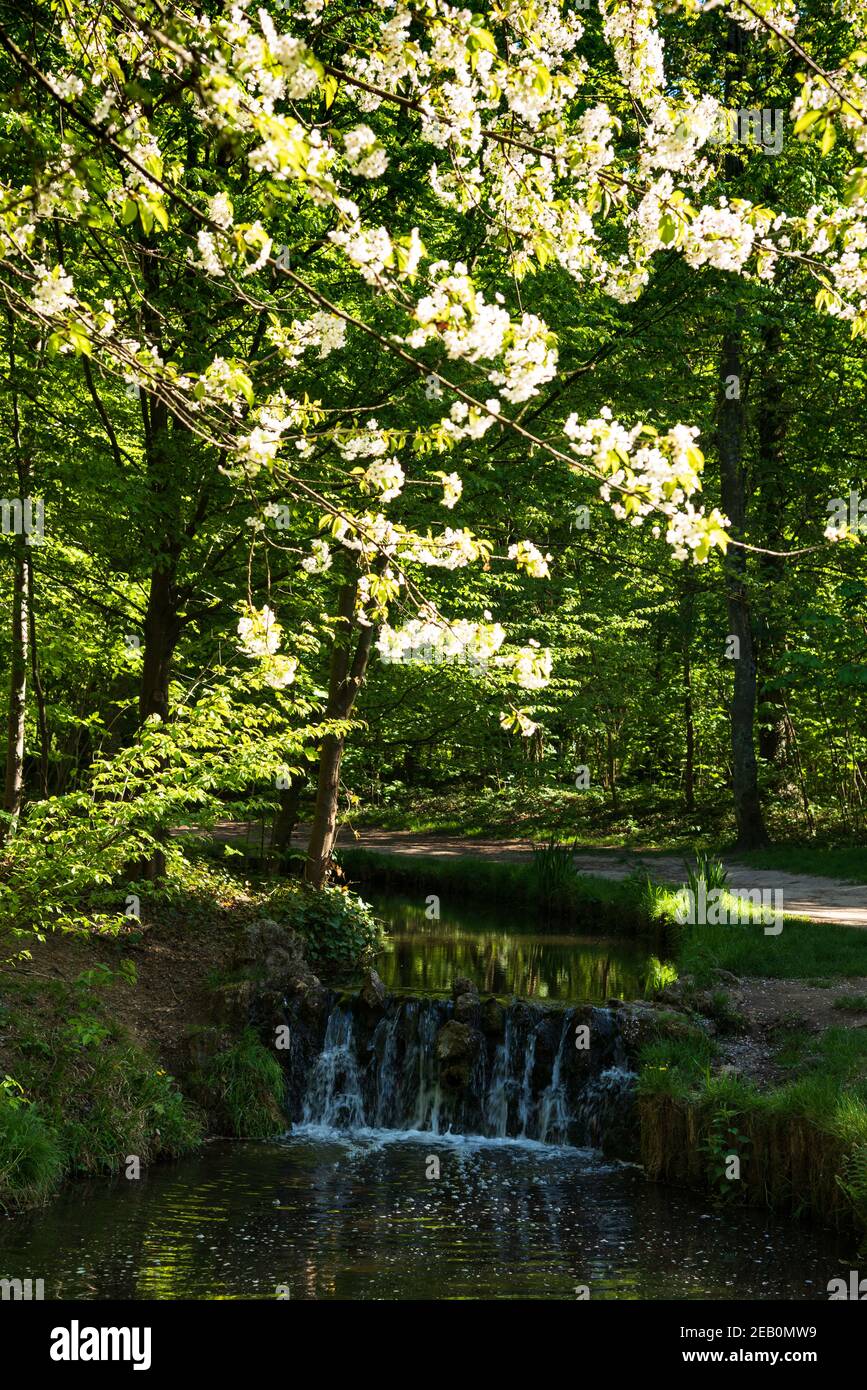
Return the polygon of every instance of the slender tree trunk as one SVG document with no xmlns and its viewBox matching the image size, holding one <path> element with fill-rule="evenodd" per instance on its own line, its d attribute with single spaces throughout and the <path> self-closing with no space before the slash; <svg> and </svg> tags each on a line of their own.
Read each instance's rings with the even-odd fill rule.
<svg viewBox="0 0 867 1390">
<path fill-rule="evenodd" d="M 152 569 L 144 629 L 144 657 L 139 696 L 139 714 L 141 723 L 154 714 L 164 721 L 169 719 L 169 689 L 173 656 L 180 634 L 179 605 L 175 581 L 175 563 L 173 557 L 169 564 L 157 565 Z M 156 882 L 164 876 L 166 863 L 164 851 L 156 847 L 150 855 L 133 866 L 132 877 Z"/>
<path fill-rule="evenodd" d="M 156 714 L 164 723 L 170 716 L 169 694 L 172 664 L 181 629 L 179 617 L 180 599 L 177 590 L 177 566 L 182 544 L 177 538 L 178 518 L 171 505 L 173 467 L 169 442 L 169 415 L 163 403 L 153 399 L 149 405 L 143 398 L 142 407 L 145 424 L 146 452 L 152 494 L 160 501 L 162 509 L 162 528 L 152 566 L 144 625 L 144 647 L 142 672 L 139 693 L 139 716 L 141 724 Z M 165 853 L 156 847 L 148 857 L 139 861 L 133 868 L 133 877 L 157 882 L 165 873 Z"/>
<path fill-rule="evenodd" d="M 757 684 L 754 633 L 747 586 L 746 553 L 732 546 L 724 566 L 730 638 L 735 637 L 733 694 L 731 706 L 732 778 L 738 849 L 747 850 L 768 844 L 759 793 L 755 741 Z M 720 360 L 717 442 L 720 464 L 722 510 L 730 517 L 733 539 L 743 539 L 746 515 L 746 490 L 743 452 L 745 427 L 742 311 L 739 307 L 724 332 Z M 732 96 L 745 71 L 747 37 L 736 21 L 728 20 L 725 92 L 727 105 L 731 105 Z M 744 168 L 736 154 L 725 155 L 725 171 L 728 181 L 734 181 Z"/>
<path fill-rule="evenodd" d="M 280 790 L 279 797 L 279 808 L 275 817 L 271 840 L 271 850 L 278 854 L 289 846 L 292 833 L 298 822 L 300 800 L 306 780 L 304 773 L 292 773 L 289 786 Z"/>
<path fill-rule="evenodd" d="M 785 503 L 783 451 L 786 429 L 784 390 L 779 367 L 783 336 L 778 324 L 768 324 L 763 328 L 756 424 L 758 446 L 756 480 L 765 546 L 777 550 L 782 547 Z M 770 669 L 774 654 L 785 646 L 785 631 L 779 606 L 774 604 L 774 591 L 783 574 L 784 561 L 772 556 L 761 556 L 757 567 L 762 589 L 762 619 L 757 630 L 757 658 L 759 718 L 758 744 L 760 757 L 767 762 L 785 762 L 788 750 L 788 725 L 783 692 L 770 684 Z"/>
<path fill-rule="evenodd" d="M 15 540 L 11 643 L 11 666 L 7 729 L 4 800 L 4 812 L 11 818 L 4 826 L 4 838 L 15 834 L 22 807 L 24 784 L 24 763 L 27 678 L 29 564 L 26 552 L 26 540 L 22 533 Z"/>
<path fill-rule="evenodd" d="M 9 691 L 3 809 L 9 818 L 0 829 L 0 842 L 15 834 L 22 809 L 24 790 L 24 767 L 27 682 L 29 591 L 30 570 L 26 535 L 22 532 L 15 536 L 13 552 L 13 587 Z M 21 421 L 16 383 L 15 324 L 10 310 L 8 314 L 9 335 L 8 342 L 9 376 L 11 388 L 12 432 L 19 501 L 22 511 L 30 491 L 31 466 L 24 454 Z"/>
<path fill-rule="evenodd" d="M 607 772 L 612 810 L 616 813 L 619 808 L 618 804 L 615 749 L 614 740 L 610 727 L 606 726 L 606 754 Z"/>
<path fill-rule="evenodd" d="M 175 579 L 175 564 L 173 558 L 169 563 L 155 566 L 151 574 L 148 601 L 144 626 L 144 656 L 139 697 L 140 722 L 155 714 L 165 721 L 169 716 L 169 688 L 173 655 L 180 635 L 179 604 Z"/>
<path fill-rule="evenodd" d="M 734 687 L 731 708 L 733 788 L 738 850 L 746 850 L 760 847 L 768 843 L 759 794 L 754 735 L 757 687 L 754 639 L 748 592 L 745 553 L 732 546 L 726 561 L 727 601 L 730 636 L 735 638 L 734 665 Z M 720 395 L 717 439 L 720 462 L 722 508 L 731 520 L 733 538 L 743 538 L 745 519 L 745 486 L 743 460 L 744 413 L 740 389 L 732 390 L 733 380 L 743 385 L 742 332 L 738 324 L 725 332 L 720 361 Z"/>
<path fill-rule="evenodd" d="M 28 550 L 26 557 L 27 570 L 28 614 L 32 678 L 40 740 L 40 790 L 44 798 L 49 797 L 49 765 L 50 743 L 48 728 L 45 695 L 40 671 L 34 603 L 34 573 L 31 555 Z"/>
<path fill-rule="evenodd" d="M 683 780 L 685 809 L 690 813 L 694 811 L 695 803 L 695 735 L 692 682 L 691 657 L 692 628 L 694 596 L 690 589 L 684 597 L 682 605 L 683 634 L 682 645 L 682 661 L 684 697 L 685 743 L 685 756 Z"/>
<path fill-rule="evenodd" d="M 374 635 L 373 626 L 356 627 L 354 616 L 358 576 L 354 576 L 340 589 L 336 631 L 329 676 L 329 687 L 325 718 L 335 720 L 348 720 L 366 674 Z M 339 734 L 326 734 L 322 742 L 318 772 L 316 801 L 305 869 L 305 880 L 320 888 L 326 881 L 337 833 L 340 771 L 346 736 Z M 353 652 L 352 643 L 357 629 L 358 633 Z"/>
</svg>

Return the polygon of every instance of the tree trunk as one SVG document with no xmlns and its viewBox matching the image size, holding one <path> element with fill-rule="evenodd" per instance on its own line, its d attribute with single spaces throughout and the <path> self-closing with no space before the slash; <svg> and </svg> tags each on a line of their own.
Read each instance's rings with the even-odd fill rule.
<svg viewBox="0 0 867 1390">
<path fill-rule="evenodd" d="M 351 645 L 356 629 L 354 618 L 357 584 L 357 574 L 340 588 L 337 625 L 329 675 L 329 687 L 325 719 L 342 720 L 349 717 L 366 674 L 374 633 L 373 626 L 361 626 L 352 656 Z M 340 771 L 346 736 L 339 734 L 328 734 L 323 738 L 319 764 L 316 801 L 305 869 L 305 880 L 317 887 L 322 887 L 327 878 L 337 832 Z"/>
<path fill-rule="evenodd" d="M 768 841 L 760 800 L 754 739 L 757 682 L 753 630 L 746 580 L 746 560 L 744 551 L 732 547 L 725 564 L 729 634 L 736 639 L 734 654 L 734 687 L 730 713 L 731 719 L 734 808 L 737 828 L 737 850 L 748 850 L 766 845 Z M 722 508 L 731 520 L 733 538 L 743 539 L 745 519 L 745 488 L 743 462 L 744 413 L 741 395 L 725 389 L 732 379 L 743 382 L 741 329 L 738 324 L 725 332 L 720 361 L 720 394 L 717 438 L 720 463 Z"/>
<path fill-rule="evenodd" d="M 2 838 L 11 837 L 16 831 L 23 800 L 26 699 L 27 683 L 29 562 L 26 552 L 26 540 L 23 534 L 15 538 L 11 644 L 11 667 L 8 712 L 4 799 L 4 811 L 10 819 L 4 825 Z"/>
<path fill-rule="evenodd" d="M 691 813 L 695 807 L 695 735 L 691 667 L 691 646 L 694 596 L 690 588 L 684 597 L 682 604 L 683 636 L 682 641 L 682 660 L 684 695 L 685 743 L 685 757 L 683 781 L 685 809 Z"/>
<path fill-rule="evenodd" d="M 28 602 L 28 617 L 31 659 L 31 671 L 35 701 L 40 743 L 40 790 L 44 798 L 49 797 L 49 768 L 50 738 L 48 729 L 46 703 L 39 663 L 36 622 L 34 607 L 34 574 L 31 553 L 26 554 Z"/>
<path fill-rule="evenodd" d="M 179 604 L 175 581 L 175 564 L 173 559 L 169 565 L 155 566 L 152 571 L 144 627 L 144 657 L 139 696 L 139 714 L 142 725 L 151 715 L 157 715 L 163 722 L 169 719 L 169 689 L 172 661 L 180 632 L 178 613 Z M 132 877 L 155 882 L 164 877 L 166 864 L 165 853 L 156 847 L 149 857 L 141 859 L 132 868 Z"/>
<path fill-rule="evenodd" d="M 139 697 L 139 713 L 142 724 L 149 716 L 156 714 L 164 721 L 169 718 L 169 688 L 173 655 L 180 635 L 179 604 L 175 580 L 175 566 L 174 561 L 152 569 L 144 629 L 144 657 Z"/>
<path fill-rule="evenodd" d="M 292 833 L 298 821 L 300 799 L 306 780 L 305 774 L 300 772 L 291 774 L 289 787 L 281 789 L 279 795 L 279 808 L 275 817 L 271 840 L 272 851 L 277 855 L 289 847 Z"/>
<path fill-rule="evenodd" d="M 783 543 L 785 507 L 783 448 L 786 430 L 784 390 L 779 367 L 783 336 L 779 324 L 764 325 L 761 341 L 760 387 L 756 413 L 757 442 L 756 490 L 760 501 L 764 544 L 770 549 L 780 549 Z M 774 589 L 783 576 L 784 561 L 772 556 L 761 556 L 758 565 L 763 600 L 761 621 L 757 633 L 757 653 L 759 720 L 758 742 L 760 758 L 768 762 L 786 762 L 788 753 L 788 725 L 783 691 L 770 685 L 769 669 L 775 653 L 785 647 L 785 630 L 779 606 L 774 604 Z"/>
<path fill-rule="evenodd" d="M 24 789 L 24 767 L 29 619 L 29 592 L 30 570 L 27 540 L 23 531 L 15 536 L 13 551 L 13 586 L 9 692 L 3 810 L 9 818 L 0 828 L 0 843 L 15 834 L 22 809 Z M 8 342 L 9 378 L 11 387 L 12 433 L 20 505 L 23 510 L 31 486 L 31 464 L 24 454 L 21 419 L 16 385 L 17 375 L 13 318 L 10 310 L 8 314 L 9 334 Z"/>
</svg>

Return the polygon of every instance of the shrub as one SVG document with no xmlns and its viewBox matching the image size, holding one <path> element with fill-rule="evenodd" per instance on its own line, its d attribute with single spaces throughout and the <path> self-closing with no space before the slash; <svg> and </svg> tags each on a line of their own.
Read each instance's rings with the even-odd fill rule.
<svg viewBox="0 0 867 1390">
<path fill-rule="evenodd" d="M 363 962 L 382 948 L 384 935 L 383 928 L 369 904 L 357 894 L 343 887 L 333 886 L 317 889 L 305 884 L 278 889 L 269 902 L 269 910 L 284 915 L 293 929 L 303 938 L 307 957 L 314 969 L 350 970 Z"/>
</svg>

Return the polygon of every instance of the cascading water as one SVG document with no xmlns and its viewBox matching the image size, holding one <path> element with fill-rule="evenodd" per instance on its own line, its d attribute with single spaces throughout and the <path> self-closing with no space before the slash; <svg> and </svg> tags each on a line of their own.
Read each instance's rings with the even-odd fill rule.
<svg viewBox="0 0 867 1390">
<path fill-rule="evenodd" d="M 562 1009 L 516 1000 L 506 1006 L 472 996 L 458 1002 L 440 998 L 390 996 L 375 1009 L 359 995 L 331 999 L 312 1037 L 308 1019 L 306 1043 L 286 1052 L 291 1116 L 296 1123 L 348 1131 L 363 1129 L 426 1132 L 610 1148 L 609 1139 L 615 1135 L 617 1149 L 628 1149 L 634 1082 L 613 1010 L 586 1006 Z"/>
</svg>

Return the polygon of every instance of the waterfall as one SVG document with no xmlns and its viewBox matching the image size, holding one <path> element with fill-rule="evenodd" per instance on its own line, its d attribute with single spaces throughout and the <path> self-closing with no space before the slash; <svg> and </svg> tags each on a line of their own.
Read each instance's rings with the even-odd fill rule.
<svg viewBox="0 0 867 1390">
<path fill-rule="evenodd" d="M 303 1104 L 303 1119 L 305 1123 L 313 1123 L 335 1128 L 356 1128 L 365 1124 L 365 1105 L 361 1089 L 361 1080 L 356 1050 L 352 1014 L 345 1010 L 334 1009 L 329 1016 L 323 1045 L 312 1071 Z"/>
<path fill-rule="evenodd" d="M 570 1010 L 564 1014 L 562 1030 L 549 1084 L 542 1096 L 540 1107 L 540 1138 L 543 1142 L 556 1143 L 564 1142 L 567 1134 L 569 1117 L 567 1105 L 566 1088 L 562 1077 L 563 1057 L 564 1050 L 571 1039 L 574 1013 Z"/>
<path fill-rule="evenodd" d="M 614 1010 L 586 1006 L 561 1008 L 520 1000 L 504 1005 L 471 998 L 456 1020 L 454 1002 L 439 998 L 389 996 L 382 1008 L 373 1009 L 359 996 L 331 997 L 317 1025 L 296 1016 L 291 1026 L 304 1032 L 304 1043 L 285 1052 L 290 1118 L 296 1123 L 345 1131 L 364 1129 L 425 1132 L 600 1147 L 607 1151 L 628 1151 L 635 1127 L 630 1124 L 635 1078 L 628 1065 Z M 581 1048 L 577 1024 L 589 1024 L 590 1047 Z"/>
</svg>

